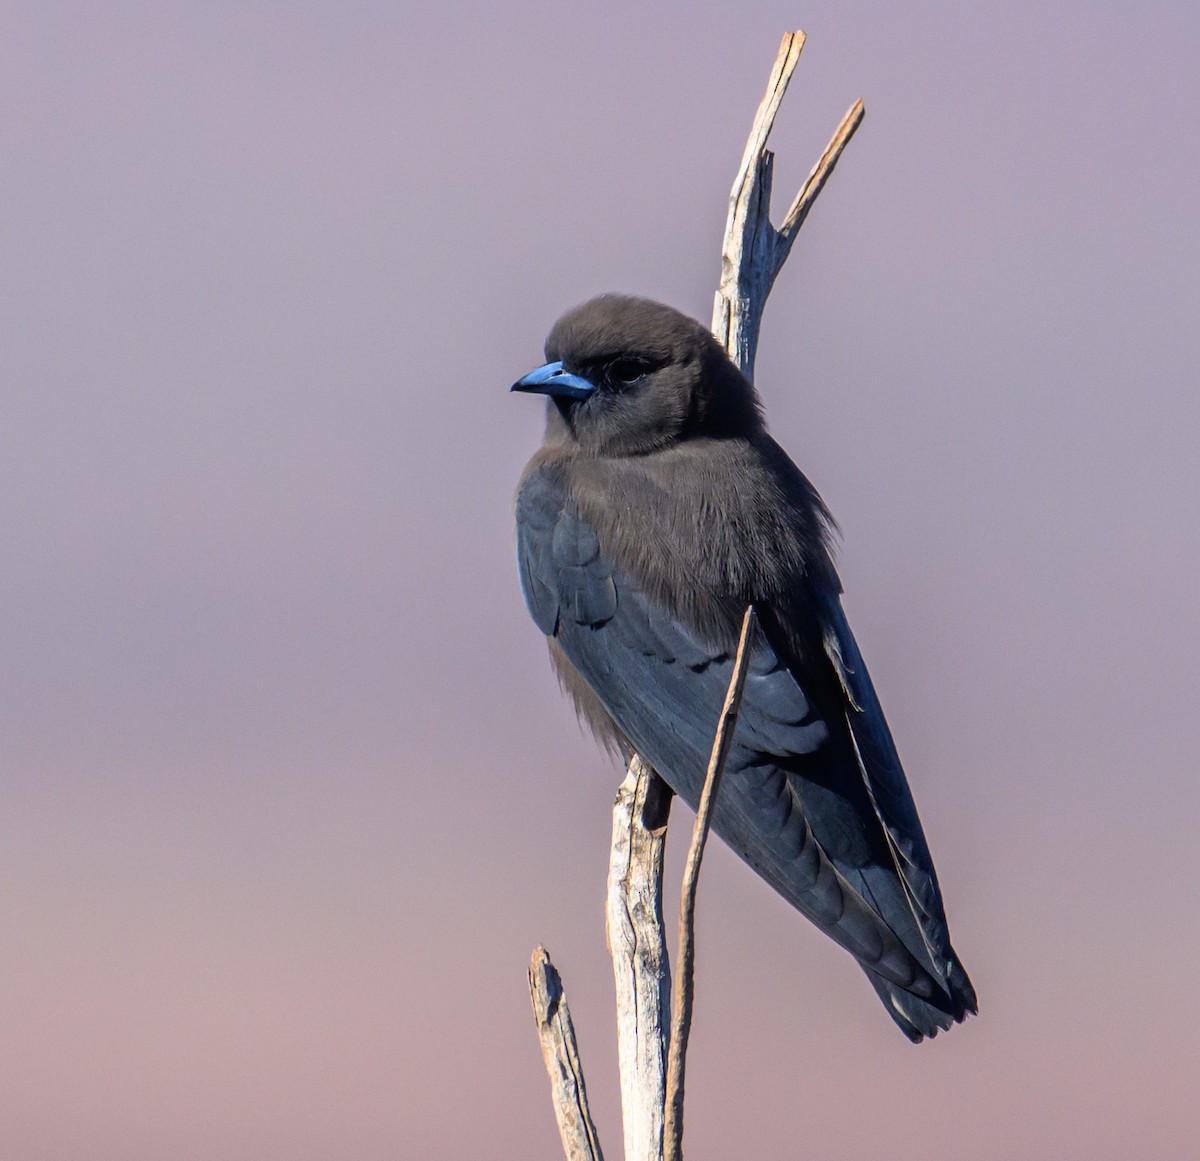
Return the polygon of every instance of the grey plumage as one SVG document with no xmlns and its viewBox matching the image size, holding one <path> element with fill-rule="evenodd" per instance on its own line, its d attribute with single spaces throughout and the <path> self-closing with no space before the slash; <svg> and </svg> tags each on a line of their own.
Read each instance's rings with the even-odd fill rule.
<svg viewBox="0 0 1200 1161">
<path fill-rule="evenodd" d="M 531 616 L 550 640 L 552 659 L 564 686 L 601 741 L 625 754 L 639 751 L 682 798 L 695 808 L 745 606 L 753 601 L 760 618 L 741 715 L 714 814 L 713 828 L 780 893 L 857 959 L 897 1024 L 915 1042 L 976 1011 L 975 992 L 951 945 L 934 867 L 888 727 L 843 612 L 830 547 L 832 519 L 814 488 L 765 430 L 756 393 L 703 325 L 649 300 L 610 295 L 589 302 L 560 318 L 546 342 L 547 364 L 513 386 L 548 395 L 545 440 L 524 471 L 516 503 L 520 578 Z"/>
</svg>

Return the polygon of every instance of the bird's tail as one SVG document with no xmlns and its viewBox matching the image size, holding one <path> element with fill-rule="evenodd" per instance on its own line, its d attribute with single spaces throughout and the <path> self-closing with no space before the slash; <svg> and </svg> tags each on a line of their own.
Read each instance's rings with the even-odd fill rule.
<svg viewBox="0 0 1200 1161">
<path fill-rule="evenodd" d="M 978 1009 L 975 990 L 957 955 L 952 952 L 947 974 L 947 991 L 944 996 L 944 1006 L 916 996 L 866 969 L 866 973 L 888 1012 L 907 1037 L 914 1043 L 933 1037 L 940 1031 L 947 1030 L 955 1023 L 961 1023 L 967 1016 L 976 1014 Z"/>
</svg>

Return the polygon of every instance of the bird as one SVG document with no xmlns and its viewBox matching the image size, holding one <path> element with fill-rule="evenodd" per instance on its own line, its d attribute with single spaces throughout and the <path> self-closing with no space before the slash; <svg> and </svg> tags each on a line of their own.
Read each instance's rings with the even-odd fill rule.
<svg viewBox="0 0 1200 1161">
<path fill-rule="evenodd" d="M 545 363 L 512 384 L 511 391 L 546 395 L 545 438 L 522 473 L 515 500 L 518 569 L 527 609 L 549 643 L 551 661 L 563 688 L 600 742 L 627 760 L 638 753 L 691 808 L 696 809 L 745 611 L 752 605 L 757 617 L 739 718 L 711 818 L 714 831 L 776 891 L 858 961 L 894 1022 L 915 1043 L 978 1011 L 975 991 L 950 939 L 938 878 L 893 739 L 841 603 L 842 587 L 832 558 L 837 525 L 815 488 L 768 433 L 758 393 L 704 325 L 669 306 L 644 298 L 606 293 L 567 312 L 553 325 L 545 344 Z"/>
</svg>

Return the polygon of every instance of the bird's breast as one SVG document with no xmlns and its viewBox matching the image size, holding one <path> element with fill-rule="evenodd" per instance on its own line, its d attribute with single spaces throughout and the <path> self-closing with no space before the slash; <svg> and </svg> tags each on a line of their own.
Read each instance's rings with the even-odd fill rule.
<svg viewBox="0 0 1200 1161">
<path fill-rule="evenodd" d="M 586 526 L 595 532 L 596 550 L 654 600 L 695 628 L 734 635 L 747 603 L 788 599 L 810 574 L 804 531 L 812 516 L 797 508 L 753 448 L 732 441 L 702 441 L 645 457 L 579 458 L 563 463 L 566 494 Z"/>
</svg>

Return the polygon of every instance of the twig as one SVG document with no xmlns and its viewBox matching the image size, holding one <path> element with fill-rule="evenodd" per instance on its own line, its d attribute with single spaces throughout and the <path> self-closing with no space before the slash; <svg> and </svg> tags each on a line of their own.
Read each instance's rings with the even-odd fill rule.
<svg viewBox="0 0 1200 1161">
<path fill-rule="evenodd" d="M 663 861 L 671 792 L 648 764 L 635 755 L 615 799 L 607 901 L 607 936 L 616 985 L 619 1071 L 626 1161 L 661 1161 L 663 1122 L 670 992 L 670 977 L 662 910 Z"/>
<path fill-rule="evenodd" d="M 714 302 L 712 331 L 748 379 L 752 377 L 762 313 L 770 290 L 808 213 L 865 113 L 861 100 L 852 105 L 788 211 L 782 229 L 777 231 L 770 222 L 770 203 L 774 156 L 765 144 L 805 42 L 804 32 L 785 33 L 765 93 L 759 106 L 731 192 L 723 245 L 721 278 Z"/>
<path fill-rule="evenodd" d="M 789 209 L 779 233 L 780 242 L 776 252 L 776 274 L 788 256 L 793 242 L 808 213 L 837 164 L 843 151 L 865 116 L 865 106 L 860 98 L 849 109 Z"/>
<path fill-rule="evenodd" d="M 583 1074 L 574 1031 L 561 980 L 545 949 L 539 946 L 532 954 L 529 972 L 530 993 L 546 1068 L 550 1079 L 557 1123 L 567 1161 L 604 1161 L 598 1135 L 589 1110 Z"/>
<path fill-rule="evenodd" d="M 694 936 L 696 895 L 701 861 L 711 822 L 711 812 L 719 787 L 722 772 L 733 738 L 745 683 L 750 650 L 748 646 L 757 620 L 751 604 L 744 615 L 730 681 L 722 710 L 698 807 L 683 877 L 679 923 L 679 942 L 668 1057 L 663 1154 L 665 1161 L 682 1161 L 683 1108 L 686 1054 L 691 1024 L 694 990 Z"/>
</svg>

